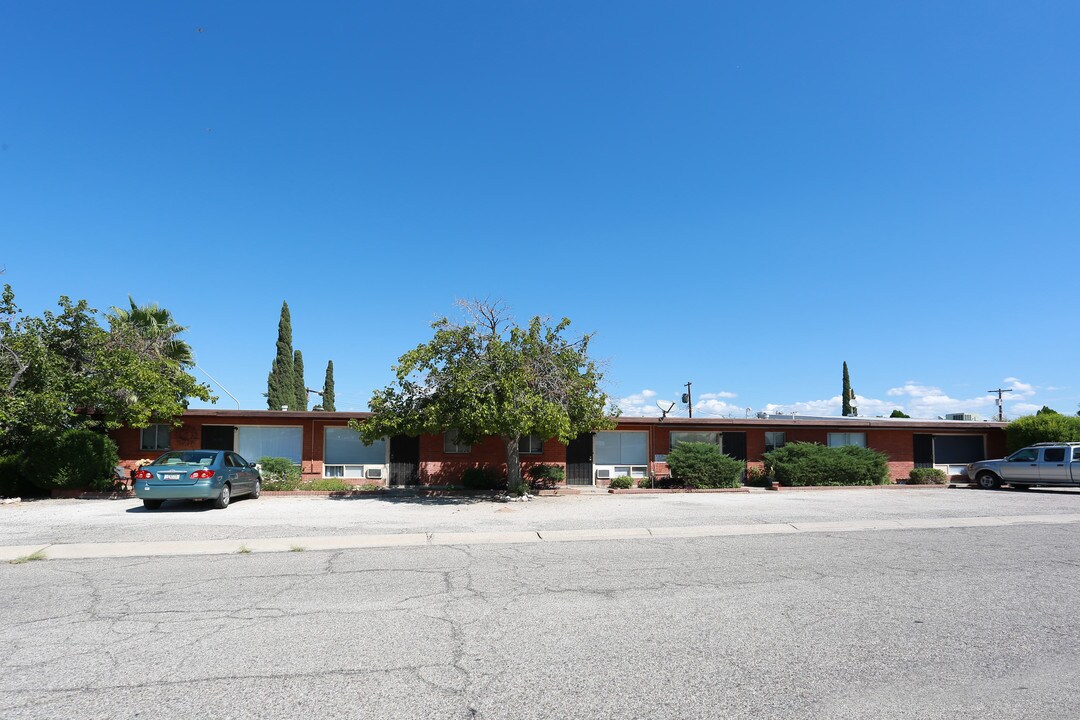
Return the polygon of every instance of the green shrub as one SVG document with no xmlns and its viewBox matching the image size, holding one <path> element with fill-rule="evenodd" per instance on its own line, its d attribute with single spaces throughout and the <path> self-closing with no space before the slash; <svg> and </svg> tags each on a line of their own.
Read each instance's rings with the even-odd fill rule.
<svg viewBox="0 0 1080 720">
<path fill-rule="evenodd" d="M 674 479 L 684 486 L 698 488 L 738 487 L 746 463 L 723 454 L 716 445 L 709 443 L 684 442 L 679 444 L 667 454 L 667 463 Z"/>
<path fill-rule="evenodd" d="M 303 490 L 326 491 L 350 491 L 354 489 L 353 485 L 339 478 L 322 478 L 313 480 L 300 484 L 299 489 Z"/>
<path fill-rule="evenodd" d="M 748 466 L 746 470 L 746 475 L 745 484 L 749 486 L 765 486 L 770 483 L 769 478 L 764 468 L 756 466 Z"/>
<path fill-rule="evenodd" d="M 116 443 L 103 433 L 85 429 L 68 429 L 57 435 L 40 435 L 31 440 L 25 448 L 21 471 L 23 478 L 39 488 L 46 490 L 54 488 L 86 488 L 96 490 L 111 490 L 114 482 L 113 470 L 120 463 Z"/>
<path fill-rule="evenodd" d="M 296 490 L 300 488 L 302 476 L 301 468 L 288 458 L 264 456 L 258 460 L 262 481 L 263 489 L 273 491 L 285 491 Z"/>
<path fill-rule="evenodd" d="M 469 467 L 462 473 L 461 484 L 466 488 L 476 490 L 490 490 L 495 489 L 498 484 L 498 480 L 494 472 L 487 468 L 475 467 Z"/>
<path fill-rule="evenodd" d="M 795 442 L 764 454 L 767 474 L 784 486 L 835 485 L 863 485 L 886 484 L 890 482 L 887 456 L 871 449 L 854 446 L 828 447 L 817 444 Z"/>
<path fill-rule="evenodd" d="M 562 466 L 546 464 L 538 464 L 529 468 L 527 472 L 531 479 L 531 483 L 534 488 L 552 487 L 565 481 L 565 470 Z"/>
<path fill-rule="evenodd" d="M 610 485 L 610 489 L 629 489 L 633 487 L 634 483 L 633 477 L 625 476 L 620 476 L 611 480 Z"/>
<path fill-rule="evenodd" d="M 1048 413 L 1022 417 L 1015 420 L 1006 427 L 1006 436 L 1009 453 L 1037 442 L 1059 442 L 1080 441 L 1080 417 Z"/>
<path fill-rule="evenodd" d="M 24 459 L 17 455 L 0 456 L 0 497 L 20 497 L 37 494 L 41 491 L 33 487 L 24 477 L 22 468 Z"/>
<path fill-rule="evenodd" d="M 946 474 L 943 470 L 936 468 L 913 468 L 909 474 L 909 484 L 945 484 L 948 479 Z"/>
</svg>

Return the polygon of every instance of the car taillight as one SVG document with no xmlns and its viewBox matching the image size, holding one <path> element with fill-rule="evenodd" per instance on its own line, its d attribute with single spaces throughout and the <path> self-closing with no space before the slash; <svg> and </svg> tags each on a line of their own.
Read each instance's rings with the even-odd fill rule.
<svg viewBox="0 0 1080 720">
<path fill-rule="evenodd" d="M 152 473 L 144 470 L 138 470 L 135 475 L 135 479 L 140 480 L 148 480 L 153 478 Z"/>
<path fill-rule="evenodd" d="M 213 470 L 198 470 L 191 473 L 189 477 L 192 479 L 208 479 L 214 477 L 215 473 Z"/>
</svg>

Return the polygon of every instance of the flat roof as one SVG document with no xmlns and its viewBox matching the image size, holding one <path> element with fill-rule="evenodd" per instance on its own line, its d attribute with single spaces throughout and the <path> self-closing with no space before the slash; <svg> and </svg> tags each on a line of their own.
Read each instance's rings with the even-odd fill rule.
<svg viewBox="0 0 1080 720">
<path fill-rule="evenodd" d="M 671 427 L 829 427 L 889 429 L 982 430 L 1005 428 L 1008 423 L 992 421 L 965 421 L 918 419 L 847 417 L 837 417 L 833 419 L 811 418 L 800 418 L 796 416 L 781 418 L 703 418 L 622 416 L 614 419 L 621 425 L 651 425 Z M 312 420 L 344 421 L 371 417 L 372 413 L 365 411 L 342 412 L 310 411 L 238 410 L 211 408 L 186 409 L 183 416 L 197 418 L 244 418 L 261 419 L 274 418 Z"/>
</svg>

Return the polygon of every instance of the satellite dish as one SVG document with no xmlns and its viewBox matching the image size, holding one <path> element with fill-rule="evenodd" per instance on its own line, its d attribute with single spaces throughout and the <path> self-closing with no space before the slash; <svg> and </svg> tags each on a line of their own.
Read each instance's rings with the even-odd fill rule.
<svg viewBox="0 0 1080 720">
<path fill-rule="evenodd" d="M 656 401 L 657 407 L 661 410 L 662 414 L 661 421 L 665 418 L 668 413 L 674 408 L 675 404 L 674 402 L 669 403 L 667 408 L 665 409 L 661 401 Z"/>
</svg>

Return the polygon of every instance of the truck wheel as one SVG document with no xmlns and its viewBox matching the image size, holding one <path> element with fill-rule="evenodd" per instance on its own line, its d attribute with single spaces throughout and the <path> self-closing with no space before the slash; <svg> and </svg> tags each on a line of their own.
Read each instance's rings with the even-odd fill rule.
<svg viewBox="0 0 1080 720">
<path fill-rule="evenodd" d="M 980 488 L 987 490 L 995 490 L 1000 488 L 1001 482 L 997 476 L 990 472 L 983 472 L 976 477 Z"/>
</svg>

